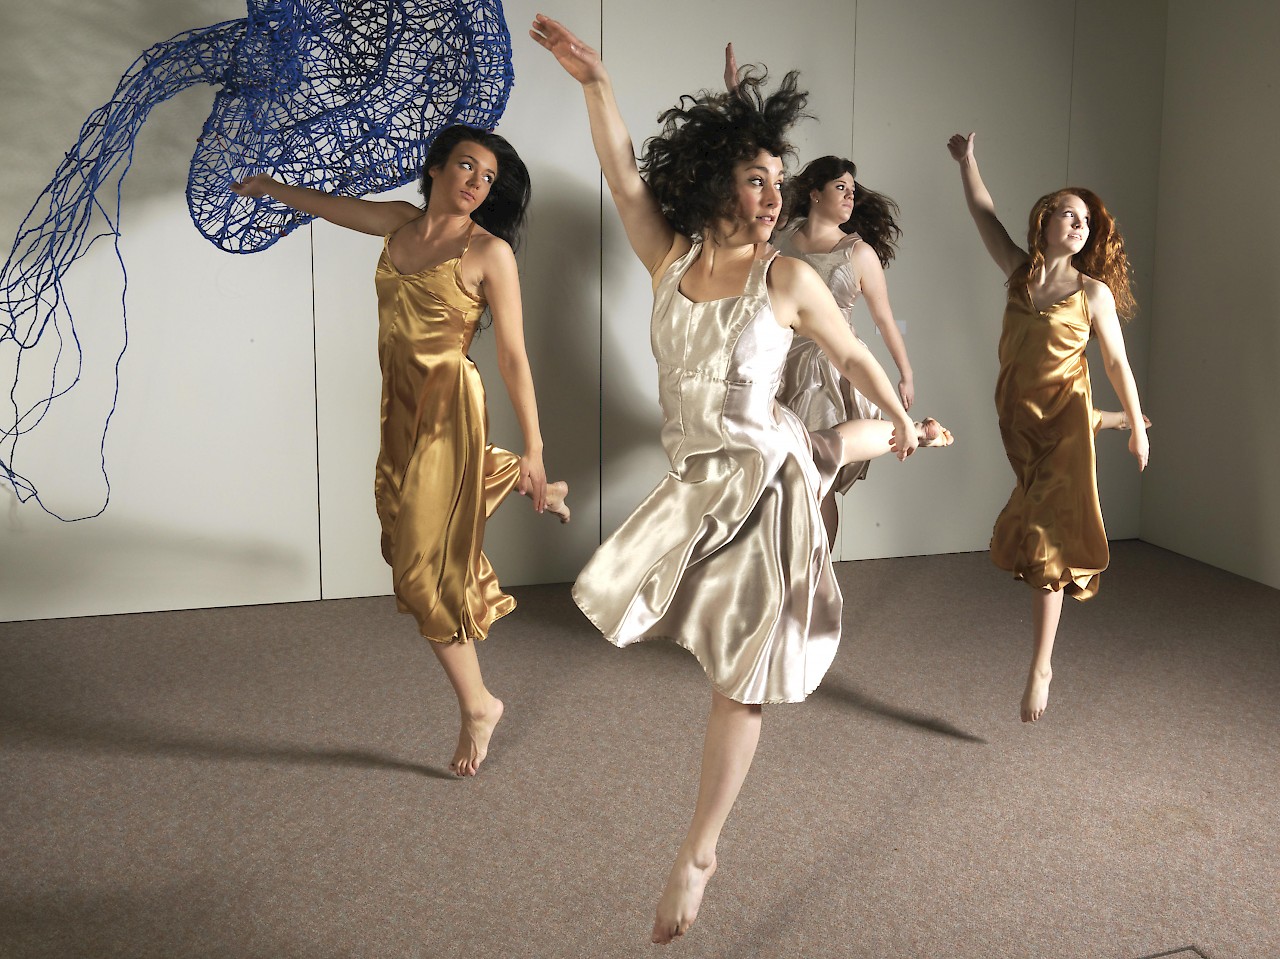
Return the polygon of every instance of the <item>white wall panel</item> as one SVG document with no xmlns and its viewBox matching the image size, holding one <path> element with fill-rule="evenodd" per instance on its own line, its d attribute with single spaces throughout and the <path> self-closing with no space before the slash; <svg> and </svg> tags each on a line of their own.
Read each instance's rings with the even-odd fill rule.
<svg viewBox="0 0 1280 959">
<path fill-rule="evenodd" d="M 964 204 L 958 171 L 944 145 L 952 132 L 976 130 L 979 162 L 1003 222 L 1016 239 L 1024 236 L 1027 211 L 1037 197 L 1061 184 L 1066 172 L 1071 89 L 1073 3 L 1000 0 L 958 5 L 944 0 L 859 0 L 854 142 L 860 180 L 900 203 L 903 234 L 898 256 L 886 274 L 896 319 L 907 324 L 907 345 L 915 376 L 917 417 L 933 414 L 958 437 L 951 450 L 921 450 L 904 465 L 883 457 L 843 501 L 842 542 L 845 557 L 874 557 L 985 549 L 993 521 L 1012 489 L 1013 478 L 1001 445 L 992 398 L 997 369 L 996 350 L 1005 296 L 1001 275 L 984 250 Z M 864 308 L 858 309 L 855 322 L 883 365 L 893 365 Z"/>
<path fill-rule="evenodd" d="M 187 91 L 155 111 L 138 138 L 133 168 L 125 181 L 121 248 L 128 271 L 129 346 L 121 365 L 119 404 L 107 437 L 107 467 L 113 488 L 110 506 L 100 518 L 66 526 L 10 497 L 0 524 L 0 618 L 21 619 L 302 599 L 316 597 L 316 514 L 309 274 L 306 258 L 283 246 L 251 258 L 216 251 L 192 227 L 183 194 L 187 165 L 212 97 L 207 88 Z M 12 232 L 93 109 L 108 100 L 119 78 L 143 48 L 183 29 L 236 16 L 237 5 L 194 4 L 158 12 L 115 3 L 87 12 L 77 5 L 53 3 L 16 12 L 23 30 L 3 33 L 0 61 L 4 63 L 0 143 L 7 176 L 0 221 Z M 74 399 L 67 414 L 51 419 L 36 454 L 54 470 L 45 484 L 51 506 L 73 512 L 100 499 L 102 484 L 94 454 L 101 428 Z M 100 357 L 117 348 L 121 317 L 119 278 L 108 243 L 101 243 L 67 274 L 78 326 Z M 104 397 L 111 389 L 110 362 L 89 369 L 79 395 Z"/>
<path fill-rule="evenodd" d="M 1274 278 L 1280 257 L 1280 189 L 1275 170 L 1280 147 L 1280 60 L 1280 7 L 1266 0 L 1232 0 L 1211 6 L 1175 0 L 1169 4 L 1154 301 L 1152 310 L 1149 400 L 1154 420 L 1152 463 L 1143 485 L 1141 534 L 1143 539 L 1280 588 L 1280 447 L 1275 442 L 1275 412 L 1280 406 L 1280 291 Z"/>
</svg>

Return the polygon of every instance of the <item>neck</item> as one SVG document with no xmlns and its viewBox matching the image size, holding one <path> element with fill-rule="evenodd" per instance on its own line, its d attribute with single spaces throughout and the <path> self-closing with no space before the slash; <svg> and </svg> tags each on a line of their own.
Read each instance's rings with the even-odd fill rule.
<svg viewBox="0 0 1280 959">
<path fill-rule="evenodd" d="M 1072 255 L 1068 253 L 1061 254 L 1045 254 L 1045 264 L 1043 270 L 1043 279 L 1046 283 L 1056 279 L 1071 279 L 1079 272 L 1072 264 Z"/>
</svg>

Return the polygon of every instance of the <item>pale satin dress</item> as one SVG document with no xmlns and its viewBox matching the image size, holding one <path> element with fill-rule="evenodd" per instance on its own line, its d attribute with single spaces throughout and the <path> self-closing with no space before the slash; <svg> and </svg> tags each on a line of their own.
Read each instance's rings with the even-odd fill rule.
<svg viewBox="0 0 1280 959">
<path fill-rule="evenodd" d="M 744 704 L 802 701 L 819 683 L 834 657 L 840 636 L 842 599 L 831 564 L 818 504 L 839 463 L 840 440 L 834 432 L 810 435 L 796 416 L 776 401 L 777 387 L 793 334 L 775 321 L 765 279 L 774 254 L 754 261 L 742 295 L 695 304 L 679 292 L 680 281 L 702 251 L 697 244 L 667 269 L 656 290 L 651 329 L 664 421 L 661 439 L 671 464 L 668 474 L 588 562 L 572 590 L 576 603 L 609 640 L 619 646 L 657 637 L 673 640 L 696 655 L 716 690 Z"/>
<path fill-rule="evenodd" d="M 1097 490 L 1094 431 L 1097 427 L 1085 350 L 1092 329 L 1084 287 L 1041 312 L 1035 309 L 1025 288 L 1010 289 L 999 346 L 1000 369 L 995 396 L 1003 445 L 1016 477 L 1016 487 L 996 522 L 990 546 L 993 563 L 1036 588 L 1060 590 L 1082 602 L 1096 594 L 1101 573 L 1109 563 L 1109 551 Z"/>
<path fill-rule="evenodd" d="M 519 457 L 488 443 L 485 395 L 479 372 L 466 354 L 486 303 L 466 289 L 460 273 L 461 255 L 417 274 L 400 274 L 390 259 L 387 236 L 375 275 L 379 306 L 378 353 L 383 376 L 380 446 L 373 489 L 382 531 L 382 552 L 391 569 L 399 611 L 413 613 L 423 636 L 438 643 L 485 638 L 493 621 L 515 609 L 515 599 L 503 593 L 482 547 L 486 519 L 519 481 Z"/>
<path fill-rule="evenodd" d="M 829 429 L 842 422 L 857 419 L 884 419 L 882 411 L 848 382 L 812 339 L 797 335 L 791 346 L 778 396 L 779 400 L 797 414 L 809 430 Z M 804 261 L 815 269 L 831 291 L 850 329 L 855 332 L 852 312 L 861 292 L 861 279 L 852 260 L 852 252 L 862 240 L 857 234 L 850 234 L 830 251 L 823 253 L 804 253 L 793 243 L 794 227 L 779 235 L 775 245 L 784 254 Z M 854 483 L 868 475 L 869 461 L 849 463 L 841 469 L 833 486 L 839 493 L 847 492 Z"/>
</svg>

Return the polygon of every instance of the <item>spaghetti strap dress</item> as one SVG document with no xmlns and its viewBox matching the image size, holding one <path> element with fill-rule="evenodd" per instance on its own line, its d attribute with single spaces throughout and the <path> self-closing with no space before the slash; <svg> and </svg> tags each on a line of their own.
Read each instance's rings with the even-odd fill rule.
<svg viewBox="0 0 1280 959">
<path fill-rule="evenodd" d="M 796 415 L 775 400 L 792 333 L 776 321 L 767 289 L 767 274 L 776 253 L 755 259 L 741 296 L 694 303 L 680 292 L 680 281 L 702 251 L 698 243 L 668 268 L 656 288 L 650 339 L 659 370 L 659 391 L 664 420 L 662 439 L 671 470 L 625 522 L 596 551 L 574 585 L 574 600 L 607 639 L 620 647 L 656 637 L 670 639 L 694 653 L 715 689 L 741 703 L 800 702 L 817 686 L 834 657 L 840 636 L 842 599 L 831 564 L 819 504 L 839 465 L 840 439 L 833 431 L 810 435 Z"/>
<path fill-rule="evenodd" d="M 494 620 L 514 610 L 515 599 L 503 593 L 482 547 L 486 520 L 519 481 L 519 457 L 489 443 L 485 393 L 479 372 L 466 353 L 487 303 L 464 286 L 460 263 L 472 239 L 469 231 L 463 254 L 416 274 L 402 274 L 391 260 L 388 235 L 374 275 L 379 305 L 378 355 L 382 372 L 381 443 L 375 471 L 374 496 L 382 530 L 382 554 L 392 570 L 393 588 L 400 611 L 414 614 L 422 636 L 437 643 L 485 639 Z"/>
<path fill-rule="evenodd" d="M 839 423 L 855 419 L 884 419 L 882 410 L 845 379 L 812 339 L 796 335 L 790 349 L 778 395 L 779 401 L 795 412 L 809 430 L 830 429 Z M 782 254 L 803 260 L 815 269 L 831 291 L 850 329 L 857 335 L 853 319 L 854 307 L 861 293 L 861 278 L 852 259 L 853 252 L 862 241 L 856 233 L 850 234 L 827 253 L 805 253 L 796 248 L 793 238 L 797 227 L 791 227 L 778 236 L 776 245 Z M 834 485 L 836 492 L 845 493 L 868 473 L 869 461 L 847 463 L 840 471 Z"/>
<path fill-rule="evenodd" d="M 999 344 L 1000 369 L 995 395 L 1002 441 L 1016 480 L 1016 487 L 996 521 L 991 542 L 991 558 L 996 565 L 1038 589 L 1063 590 L 1079 602 L 1091 598 L 1099 588 L 1100 575 L 1109 563 L 1109 549 L 1098 496 L 1095 455 L 1095 416 L 1085 350 L 1092 326 L 1082 277 L 1080 289 L 1042 311 L 1036 309 L 1025 289 L 1010 289 Z"/>
</svg>

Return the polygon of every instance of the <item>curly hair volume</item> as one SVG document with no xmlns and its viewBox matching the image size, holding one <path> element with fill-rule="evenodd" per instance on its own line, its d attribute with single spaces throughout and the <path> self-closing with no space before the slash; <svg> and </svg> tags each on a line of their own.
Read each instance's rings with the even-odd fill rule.
<svg viewBox="0 0 1280 959">
<path fill-rule="evenodd" d="M 701 236 L 718 221 L 737 218 L 737 202 L 733 170 L 737 163 L 755 158 L 762 149 L 784 160 L 795 153 L 787 137 L 790 128 L 806 115 L 807 92 L 798 90 L 798 71 L 787 72 L 776 92 L 766 95 L 762 89 L 768 73 L 746 66 L 740 73 L 736 90 L 728 93 L 700 92 L 697 96 L 683 95 L 677 105 L 658 116 L 663 130 L 645 142 L 639 168 L 653 192 L 666 219 L 677 232 L 690 237 Z"/>
<path fill-rule="evenodd" d="M 788 214 L 795 219 L 807 217 L 810 210 L 810 192 L 816 190 L 820 192 L 830 183 L 847 173 L 854 179 L 854 207 L 850 217 L 840 228 L 846 234 L 857 233 L 875 252 L 882 266 L 887 268 L 897 252 L 897 244 L 902 232 L 896 221 L 901 212 L 895 201 L 885 195 L 869 189 L 857 180 L 857 168 L 851 159 L 834 156 L 824 156 L 809 163 L 788 185 Z"/>
<path fill-rule="evenodd" d="M 1043 269 L 1045 264 L 1044 249 L 1044 229 L 1046 220 L 1056 212 L 1064 196 L 1076 196 L 1085 203 L 1089 212 L 1089 236 L 1083 249 L 1072 258 L 1072 265 L 1081 272 L 1105 284 L 1112 292 L 1120 318 L 1127 321 L 1136 313 L 1137 305 L 1131 290 L 1131 269 L 1117 223 L 1100 198 L 1090 190 L 1074 187 L 1068 187 L 1043 196 L 1034 204 L 1029 216 L 1028 243 L 1029 259 L 1025 267 L 1014 272 L 1007 281 L 1011 289 L 1018 285 L 1025 293 L 1031 277 Z"/>
</svg>

